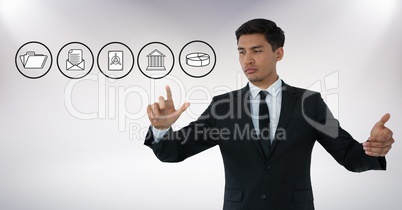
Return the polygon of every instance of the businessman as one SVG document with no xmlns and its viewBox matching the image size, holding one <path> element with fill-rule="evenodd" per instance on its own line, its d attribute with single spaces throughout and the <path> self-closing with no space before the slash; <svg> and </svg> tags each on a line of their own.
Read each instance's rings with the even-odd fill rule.
<svg viewBox="0 0 402 210">
<path fill-rule="evenodd" d="M 147 110 L 151 125 L 144 144 L 149 146 L 160 160 L 166 162 L 178 162 L 214 146 L 218 145 L 222 154 L 225 172 L 224 210 L 314 210 L 313 197 L 310 175 L 311 152 L 317 140 L 336 161 L 350 171 L 359 172 L 370 170 L 386 170 L 385 156 L 394 142 L 392 131 L 384 125 L 391 117 L 387 113 L 373 126 L 368 139 L 361 143 L 353 139 L 351 135 L 340 127 L 339 122 L 335 119 L 318 93 L 294 87 L 287 84 L 277 75 L 276 63 L 284 57 L 284 33 L 274 22 L 264 19 L 253 19 L 240 26 L 236 32 L 240 64 L 249 82 L 244 88 L 214 97 L 208 107 L 198 119 L 178 131 L 172 131 L 171 126 L 188 107 L 190 103 L 184 103 L 179 109 L 175 109 L 170 88 L 166 86 L 167 98 L 159 97 L 159 101 L 149 106 Z"/>
</svg>

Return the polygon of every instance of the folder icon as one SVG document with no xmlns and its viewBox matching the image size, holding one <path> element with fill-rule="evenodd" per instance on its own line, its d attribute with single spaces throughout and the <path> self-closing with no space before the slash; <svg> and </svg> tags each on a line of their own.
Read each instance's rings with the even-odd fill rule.
<svg viewBox="0 0 402 210">
<path fill-rule="evenodd" d="M 44 66 L 46 62 L 48 56 L 47 55 L 39 54 L 35 54 L 35 52 L 33 51 L 27 51 L 26 54 L 22 55 L 20 55 L 20 59 L 24 68 L 27 69 L 42 69 Z"/>
</svg>

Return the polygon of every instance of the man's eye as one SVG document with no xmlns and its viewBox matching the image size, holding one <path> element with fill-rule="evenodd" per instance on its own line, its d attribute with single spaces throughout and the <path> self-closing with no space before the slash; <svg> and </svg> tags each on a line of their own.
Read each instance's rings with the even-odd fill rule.
<svg viewBox="0 0 402 210">
<path fill-rule="evenodd" d="M 254 50 L 254 53 L 261 53 L 263 51 L 259 50 Z"/>
<path fill-rule="evenodd" d="M 239 51 L 239 54 L 245 54 L 245 51 Z"/>
</svg>

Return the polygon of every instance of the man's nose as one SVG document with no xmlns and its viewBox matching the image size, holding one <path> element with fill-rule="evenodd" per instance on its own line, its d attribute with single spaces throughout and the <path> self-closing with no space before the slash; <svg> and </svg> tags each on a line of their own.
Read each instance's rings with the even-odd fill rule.
<svg viewBox="0 0 402 210">
<path fill-rule="evenodd" d="M 255 62 L 254 58 L 251 53 L 247 53 L 245 56 L 245 63 L 248 64 L 253 64 Z"/>
</svg>

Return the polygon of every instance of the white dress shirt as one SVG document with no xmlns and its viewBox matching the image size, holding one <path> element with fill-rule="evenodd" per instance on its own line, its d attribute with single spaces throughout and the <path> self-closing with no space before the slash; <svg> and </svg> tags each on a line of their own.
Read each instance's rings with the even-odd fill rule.
<svg viewBox="0 0 402 210">
<path fill-rule="evenodd" d="M 269 111 L 270 125 L 269 132 L 270 130 L 270 139 L 272 144 L 276 132 L 279 120 L 281 108 L 282 96 L 282 81 L 279 77 L 270 87 L 264 90 L 269 93 L 266 98 L 267 103 Z M 249 82 L 250 96 L 251 105 L 250 108 L 252 120 L 254 127 L 259 134 L 259 104 L 260 100 L 259 91 L 263 90 Z"/>
</svg>

